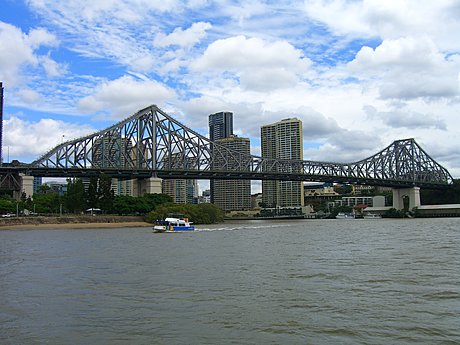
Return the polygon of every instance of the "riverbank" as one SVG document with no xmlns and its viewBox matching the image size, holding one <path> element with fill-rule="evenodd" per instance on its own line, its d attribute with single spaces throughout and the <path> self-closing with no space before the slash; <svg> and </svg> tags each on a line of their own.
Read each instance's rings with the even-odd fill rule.
<svg viewBox="0 0 460 345">
<path fill-rule="evenodd" d="M 0 219 L 0 230 L 31 229 L 37 228 L 60 229 L 65 228 L 69 229 L 76 228 L 110 228 L 133 227 L 148 227 L 153 226 L 149 223 L 145 222 L 143 217 L 137 216 L 97 216 L 83 215 L 81 216 L 46 217 L 18 217 L 4 218 Z"/>
</svg>

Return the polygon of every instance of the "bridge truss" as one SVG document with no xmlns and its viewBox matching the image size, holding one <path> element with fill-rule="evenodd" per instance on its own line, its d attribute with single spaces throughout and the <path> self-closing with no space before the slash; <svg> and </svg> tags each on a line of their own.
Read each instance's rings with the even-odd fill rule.
<svg viewBox="0 0 460 345">
<path fill-rule="evenodd" d="M 213 142 L 172 118 L 156 106 L 152 105 L 136 113 L 130 117 L 106 129 L 90 135 L 63 143 L 54 148 L 29 165 L 29 174 L 36 176 L 89 176 L 103 173 L 118 178 L 142 178 L 154 176 L 164 178 L 284 180 L 339 182 L 398 187 L 414 186 L 439 188 L 450 184 L 453 180 L 449 172 L 434 160 L 412 139 L 398 140 L 373 156 L 354 163 L 333 163 L 314 161 L 268 159 L 256 156 L 243 155 Z"/>
</svg>

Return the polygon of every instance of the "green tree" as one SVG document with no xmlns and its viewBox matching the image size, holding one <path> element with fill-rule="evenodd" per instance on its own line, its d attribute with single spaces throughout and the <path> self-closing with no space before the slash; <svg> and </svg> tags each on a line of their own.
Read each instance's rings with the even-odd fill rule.
<svg viewBox="0 0 460 345">
<path fill-rule="evenodd" d="M 67 210 L 72 213 L 79 213 L 83 211 L 86 207 L 86 194 L 83 183 L 81 179 L 68 179 L 67 182 L 68 182 L 67 187 L 67 192 L 64 198 L 64 204 Z"/>
<path fill-rule="evenodd" d="M 224 220 L 224 212 L 216 206 L 212 204 L 200 204 L 196 205 L 188 204 L 162 204 L 153 211 L 148 213 L 146 217 L 146 221 L 153 222 L 157 219 L 163 219 L 172 216 L 188 218 L 188 219 L 196 224 L 208 224 L 220 222 Z"/>
<path fill-rule="evenodd" d="M 34 194 L 33 200 L 36 206 L 36 211 L 39 213 L 59 213 L 60 209 L 60 196 L 56 193 L 48 192 L 50 193 L 42 194 Z"/>
<path fill-rule="evenodd" d="M 97 208 L 99 207 L 98 186 L 98 178 L 96 177 L 91 177 L 89 183 L 86 195 L 87 207 L 92 208 Z"/>
<path fill-rule="evenodd" d="M 13 199 L 6 196 L 7 197 L 4 197 L 0 198 L 0 212 L 1 214 L 10 213 L 15 213 L 15 202 L 13 202 Z"/>
<path fill-rule="evenodd" d="M 46 184 L 41 184 L 43 185 L 38 186 L 36 194 L 46 194 L 52 192 L 50 186 Z"/>
<path fill-rule="evenodd" d="M 421 199 L 422 204 L 426 205 L 447 204 L 455 204 L 460 203 L 460 179 L 455 179 L 452 185 L 445 189 L 435 190 L 425 189 L 421 189 L 420 193 Z"/>
<path fill-rule="evenodd" d="M 121 215 L 128 215 L 136 213 L 136 209 L 138 208 L 137 204 L 138 204 L 137 198 L 129 196 L 123 196 L 115 196 L 113 201 L 112 208 L 113 212 L 118 214 Z"/>
<path fill-rule="evenodd" d="M 172 198 L 168 195 L 164 194 L 160 194 L 156 193 L 157 194 L 152 194 L 146 193 L 142 197 L 147 205 L 145 206 L 148 208 L 147 211 L 148 212 L 155 209 L 158 206 L 163 204 L 170 203 L 172 202 Z"/>
<path fill-rule="evenodd" d="M 334 189 L 338 194 L 343 195 L 349 195 L 351 194 L 353 189 L 351 185 L 338 185 L 334 187 Z"/>
<path fill-rule="evenodd" d="M 98 207 L 102 209 L 104 212 L 111 211 L 114 198 L 114 194 L 111 188 L 111 177 L 103 174 L 99 177 L 98 184 L 97 192 L 98 202 Z"/>
</svg>

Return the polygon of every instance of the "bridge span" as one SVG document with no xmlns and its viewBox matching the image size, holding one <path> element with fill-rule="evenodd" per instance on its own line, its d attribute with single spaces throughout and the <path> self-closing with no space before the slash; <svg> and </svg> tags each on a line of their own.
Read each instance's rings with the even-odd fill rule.
<svg viewBox="0 0 460 345">
<path fill-rule="evenodd" d="M 352 163 L 338 163 L 302 160 L 292 160 L 270 159 L 252 155 L 243 155 L 213 142 L 171 117 L 155 105 L 151 105 L 108 128 L 87 136 L 65 142 L 55 147 L 30 164 L 0 167 L 0 175 L 2 187 L 17 188 L 24 176 L 60 177 L 83 177 L 98 176 L 103 173 L 109 176 L 124 179 L 147 179 L 151 178 L 172 179 L 228 179 L 312 181 L 350 183 L 401 188 L 421 187 L 426 188 L 445 188 L 454 181 L 449 172 L 432 158 L 412 139 L 397 140 L 371 157 Z"/>
</svg>

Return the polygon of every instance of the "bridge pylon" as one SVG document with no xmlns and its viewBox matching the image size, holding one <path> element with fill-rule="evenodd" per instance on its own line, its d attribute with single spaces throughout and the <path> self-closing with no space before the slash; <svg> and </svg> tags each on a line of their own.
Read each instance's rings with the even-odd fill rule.
<svg viewBox="0 0 460 345">
<path fill-rule="evenodd" d="M 411 210 L 415 207 L 421 207 L 420 192 L 420 187 L 413 187 L 411 188 L 402 188 L 398 189 L 394 188 L 393 191 L 393 208 L 400 210 L 404 210 L 404 198 L 407 197 L 409 198 L 409 210 Z"/>
<path fill-rule="evenodd" d="M 142 196 L 146 193 L 151 194 L 158 194 L 162 193 L 162 179 L 155 176 L 152 176 L 152 177 L 144 179 L 138 179 L 138 190 L 137 192 L 138 196 Z"/>
</svg>

